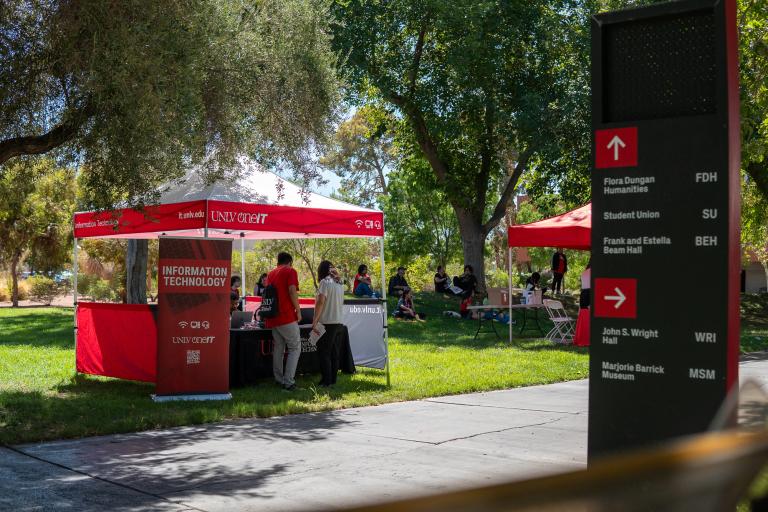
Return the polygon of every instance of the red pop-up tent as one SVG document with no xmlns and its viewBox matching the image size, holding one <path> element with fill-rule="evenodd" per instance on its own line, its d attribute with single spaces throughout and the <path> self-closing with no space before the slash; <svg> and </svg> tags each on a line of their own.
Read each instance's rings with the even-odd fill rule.
<svg viewBox="0 0 768 512">
<path fill-rule="evenodd" d="M 510 308 L 509 315 L 512 319 L 512 247 L 555 247 L 582 250 L 591 250 L 591 202 L 581 207 L 557 216 L 528 224 L 509 226 L 508 231 L 508 272 L 509 299 Z M 512 338 L 512 324 L 510 321 L 509 330 L 510 341 Z"/>
<path fill-rule="evenodd" d="M 109 212 L 79 212 L 74 215 L 74 279 L 76 314 L 75 319 L 77 370 L 82 372 L 137 380 L 152 381 L 154 374 L 154 354 L 149 354 L 154 333 L 146 332 L 153 319 L 148 312 L 121 304 L 77 305 L 77 240 L 84 238 L 100 238 L 155 239 L 163 236 L 240 239 L 243 252 L 246 239 L 258 239 L 374 237 L 380 239 L 381 279 L 385 282 L 383 213 L 377 210 L 364 208 L 309 192 L 246 160 L 241 160 L 242 171 L 239 179 L 206 184 L 196 170 L 190 170 L 184 178 L 162 187 L 159 204 L 140 211 L 128 208 Z M 130 349 L 96 334 L 107 331 L 120 333 L 121 338 L 130 340 Z M 245 284 L 245 257 L 242 257 L 241 278 Z M 82 332 L 78 333 L 78 318 L 87 322 Z M 78 344 L 78 338 L 89 335 L 89 344 Z M 387 345 L 385 323 L 383 344 Z M 387 353 L 386 360 L 387 377 L 389 370 Z"/>
<path fill-rule="evenodd" d="M 508 247 L 558 247 L 583 250 L 589 250 L 591 246 L 591 202 L 572 211 L 550 218 L 527 224 L 508 227 Z"/>
</svg>

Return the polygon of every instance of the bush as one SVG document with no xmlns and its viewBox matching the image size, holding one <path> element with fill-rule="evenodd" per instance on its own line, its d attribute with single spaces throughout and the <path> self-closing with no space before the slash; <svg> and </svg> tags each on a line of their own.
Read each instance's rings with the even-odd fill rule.
<svg viewBox="0 0 768 512">
<path fill-rule="evenodd" d="M 409 285 L 414 292 L 429 291 L 434 291 L 434 275 L 436 266 L 432 262 L 431 256 L 421 256 L 407 264 L 401 265 L 407 267 L 406 278 Z M 374 289 L 378 289 L 377 282 L 380 275 L 380 262 L 377 258 L 369 266 L 369 272 L 373 279 L 374 285 Z M 396 274 L 396 268 L 402 264 L 395 261 L 388 261 L 386 264 L 386 278 L 385 287 L 387 286 L 390 278 Z"/>
<path fill-rule="evenodd" d="M 87 274 L 83 274 L 79 273 L 77 277 L 77 289 L 78 295 L 87 296 L 90 294 L 90 289 L 94 281 L 98 279 L 98 277 L 93 275 Z"/>
<path fill-rule="evenodd" d="M 92 280 L 87 284 L 89 284 L 86 295 L 90 296 L 93 301 L 111 301 L 115 299 L 116 294 L 113 290 L 109 280 L 97 278 Z"/>
<path fill-rule="evenodd" d="M 506 289 L 509 285 L 508 277 L 508 273 L 504 270 L 498 268 L 491 271 L 487 274 L 487 287 L 500 288 L 504 288 Z"/>
<path fill-rule="evenodd" d="M 29 297 L 29 285 L 27 284 L 27 280 L 23 280 L 19 278 L 18 283 L 18 288 L 19 300 L 27 300 Z M 5 283 L 4 290 L 0 294 L 7 297 L 7 301 L 11 301 L 12 295 L 12 281 L 10 277 L 8 277 Z"/>
<path fill-rule="evenodd" d="M 35 275 L 30 277 L 26 281 L 26 283 L 29 287 L 29 296 L 31 300 L 42 303 L 49 306 L 53 300 L 60 292 L 58 285 L 53 279 L 42 275 Z"/>
<path fill-rule="evenodd" d="M 0 274 L 0 302 L 5 302 L 10 301 L 10 293 L 8 293 L 8 277 L 4 274 Z"/>
</svg>

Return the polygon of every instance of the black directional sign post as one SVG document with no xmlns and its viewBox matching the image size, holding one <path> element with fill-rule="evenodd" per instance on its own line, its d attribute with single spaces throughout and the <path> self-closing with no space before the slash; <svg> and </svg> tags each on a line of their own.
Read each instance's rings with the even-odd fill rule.
<svg viewBox="0 0 768 512">
<path fill-rule="evenodd" d="M 589 423 L 589 458 L 707 429 L 728 391 L 737 383 L 739 334 L 739 132 L 735 0 L 685 0 L 594 16 L 592 39 L 593 144 L 592 196 L 592 302 Z"/>
</svg>

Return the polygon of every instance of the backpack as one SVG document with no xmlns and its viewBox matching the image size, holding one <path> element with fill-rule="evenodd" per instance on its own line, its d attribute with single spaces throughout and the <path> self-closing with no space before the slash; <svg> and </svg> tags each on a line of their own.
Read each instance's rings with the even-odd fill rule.
<svg viewBox="0 0 768 512">
<path fill-rule="evenodd" d="M 279 314 L 279 307 L 277 290 L 273 285 L 269 284 L 264 288 L 261 305 L 258 311 L 258 315 L 262 318 L 276 318 Z"/>
</svg>

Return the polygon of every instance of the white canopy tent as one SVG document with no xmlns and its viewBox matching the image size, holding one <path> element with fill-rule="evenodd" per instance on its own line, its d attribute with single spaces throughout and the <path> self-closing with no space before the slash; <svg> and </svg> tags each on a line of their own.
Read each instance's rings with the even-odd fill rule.
<svg viewBox="0 0 768 512">
<path fill-rule="evenodd" d="M 232 180 L 222 180 L 207 185 L 198 169 L 192 169 L 182 178 L 160 187 L 160 203 L 140 211 L 128 208 L 109 212 L 77 212 L 74 217 L 74 251 L 73 258 L 75 302 L 77 308 L 77 239 L 82 238 L 108 238 L 153 239 L 163 236 L 240 239 L 241 261 L 241 278 L 245 284 L 245 240 L 291 239 L 298 238 L 378 238 L 381 262 L 382 297 L 385 298 L 385 275 L 383 214 L 378 210 L 365 208 L 340 201 L 306 190 L 243 158 L 239 177 Z M 388 348 L 386 302 L 383 303 L 384 343 Z M 389 361 L 387 348 L 386 371 L 389 385 Z"/>
</svg>

